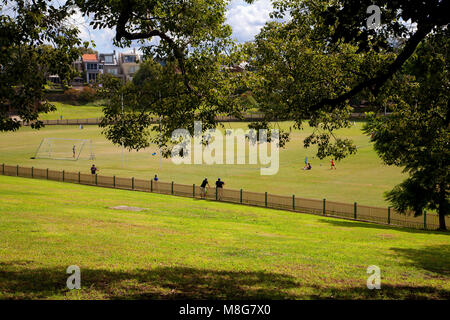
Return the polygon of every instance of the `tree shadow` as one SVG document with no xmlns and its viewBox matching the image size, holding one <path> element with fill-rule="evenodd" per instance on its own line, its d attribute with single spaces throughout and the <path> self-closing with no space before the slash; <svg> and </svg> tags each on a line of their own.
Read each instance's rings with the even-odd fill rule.
<svg viewBox="0 0 450 320">
<path fill-rule="evenodd" d="M 440 245 L 436 246 L 428 246 L 424 248 L 417 249 L 403 248 L 390 248 L 394 251 L 408 260 L 410 261 L 404 264 L 410 266 L 418 267 L 423 269 L 440 275 L 446 277 L 450 277 L 450 245 Z"/>
<path fill-rule="evenodd" d="M 394 285 L 384 285 L 382 280 L 380 289 L 369 289 L 365 286 L 358 287 L 336 288 L 330 288 L 324 291 L 322 287 L 321 295 L 313 295 L 309 298 L 320 300 L 327 300 L 331 299 L 348 300 L 350 299 L 355 300 L 414 300 L 446 300 L 450 299 L 450 291 L 448 290 L 427 286 L 416 286 Z"/>
<path fill-rule="evenodd" d="M 329 217 L 335 219 L 321 219 L 320 222 L 330 224 L 339 227 L 349 227 L 349 228 L 353 227 L 368 228 L 373 229 L 388 230 L 392 230 L 410 233 L 426 233 L 431 234 L 429 233 L 435 234 L 450 235 L 450 231 L 440 231 L 436 230 L 434 231 L 409 228 L 403 227 L 399 227 L 392 225 L 387 225 L 377 224 L 373 222 L 367 222 L 351 220 L 336 220 L 340 218 Z"/>
<path fill-rule="evenodd" d="M 158 267 L 150 270 L 114 271 L 98 269 L 86 269 L 80 266 L 83 298 L 90 299 L 96 299 L 100 297 L 108 299 L 173 299 L 296 299 L 295 295 L 288 293 L 289 289 L 299 287 L 294 277 L 281 274 L 262 272 L 245 272 L 206 270 L 184 267 Z M 66 288 L 66 282 L 69 275 L 64 268 L 23 268 L 24 264 L 19 264 L 15 261 L 10 263 L 1 263 L 0 268 L 0 296 L 12 299 L 43 299 L 55 296 L 65 296 L 70 290 Z M 28 263 L 26 267 L 30 267 Z"/>
<path fill-rule="evenodd" d="M 140 300 L 144 299 L 161 300 L 179 300 L 183 299 L 198 300 L 226 300 L 257 299 L 261 300 L 304 299 L 450 299 L 450 291 L 438 287 L 424 286 L 384 285 L 382 278 L 381 290 L 368 290 L 365 285 L 354 287 L 335 287 L 327 285 L 306 284 L 298 282 L 295 277 L 281 274 L 260 271 L 256 272 L 245 272 L 208 270 L 184 267 L 159 267 L 147 270 L 141 269 L 126 271 L 113 271 L 101 269 L 88 269 L 81 266 L 81 290 L 70 290 L 65 286 L 68 276 L 64 267 L 50 268 L 33 268 L 34 261 L 14 261 L 0 263 L 0 299 L 48 299 L 53 297 L 62 298 Z M 301 287 L 305 289 L 311 289 L 311 293 L 299 295 L 292 292 Z M 429 267 L 424 260 L 424 265 L 434 270 L 433 266 Z M 415 251 L 407 254 L 415 255 Z"/>
</svg>

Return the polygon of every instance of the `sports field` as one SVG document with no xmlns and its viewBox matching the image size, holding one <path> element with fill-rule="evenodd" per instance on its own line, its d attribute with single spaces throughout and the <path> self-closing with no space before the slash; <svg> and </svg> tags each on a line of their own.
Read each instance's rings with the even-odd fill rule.
<svg viewBox="0 0 450 320">
<path fill-rule="evenodd" d="M 312 130 L 307 127 L 301 131 L 293 131 L 291 141 L 280 152 L 280 167 L 278 173 L 272 176 L 260 176 L 260 165 L 175 165 L 168 159 L 160 159 L 158 151 L 154 146 L 139 152 L 125 152 L 125 165 L 123 166 L 121 148 L 113 145 L 101 134 L 101 129 L 97 126 L 84 126 L 83 130 L 76 126 L 49 126 L 38 131 L 25 127 L 16 132 L 0 134 L 0 163 L 47 168 L 58 170 L 78 171 L 89 173 L 90 166 L 94 163 L 100 170 L 99 174 L 150 179 L 157 173 L 161 181 L 199 185 L 206 176 L 212 184 L 219 177 L 226 183 L 225 188 L 241 189 L 258 192 L 266 192 L 289 196 L 294 194 L 298 197 L 336 201 L 352 203 L 357 202 L 362 205 L 387 206 L 383 198 L 383 192 L 389 190 L 404 178 L 400 168 L 386 166 L 382 164 L 366 136 L 361 133 L 362 122 L 356 122 L 352 128 L 340 130 L 339 135 L 352 138 L 359 148 L 357 154 L 337 163 L 337 170 L 330 171 L 329 159 L 320 160 L 314 157 L 315 148 L 307 150 L 303 148 L 303 140 Z M 73 161 L 41 159 L 31 159 L 43 138 L 55 138 L 92 139 L 96 161 L 88 161 L 88 149 L 83 152 L 84 159 Z M 247 123 L 226 123 L 225 128 L 247 128 Z M 305 156 L 312 165 L 312 171 L 303 171 Z M 72 154 L 72 146 L 69 142 L 67 149 L 68 154 Z M 281 127 L 288 128 L 289 123 L 281 123 Z"/>
<path fill-rule="evenodd" d="M 371 224 L 282 211 L 154 194 L 12 177 L 0 176 L 0 299 L 118 299 L 172 299 L 176 298 L 209 299 L 324 299 L 328 298 L 367 299 L 450 299 L 450 239 L 448 233 L 401 229 Z M 81 268 L 81 290 L 68 290 L 66 268 L 75 264 Z M 381 269 L 381 290 L 367 290 L 367 268 L 372 264 Z M 137 212 L 109 209 L 121 205 L 139 207 L 147 210 Z"/>
<path fill-rule="evenodd" d="M 61 119 L 78 119 L 95 118 L 99 118 L 103 116 L 102 107 L 94 104 L 88 104 L 77 106 L 65 103 L 59 102 L 51 102 L 57 109 L 56 111 L 50 112 L 46 114 L 41 114 L 39 119 L 44 120 L 57 120 Z"/>
</svg>

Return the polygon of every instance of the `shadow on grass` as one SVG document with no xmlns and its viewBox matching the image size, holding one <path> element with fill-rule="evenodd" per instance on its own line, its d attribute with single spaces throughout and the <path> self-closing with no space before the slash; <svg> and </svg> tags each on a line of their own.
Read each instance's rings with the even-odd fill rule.
<svg viewBox="0 0 450 320">
<path fill-rule="evenodd" d="M 378 291 L 377 289 L 370 290 L 366 287 L 329 288 L 325 290 L 322 288 L 315 288 L 322 291 L 320 295 L 313 295 L 309 298 L 322 300 L 335 299 L 346 300 L 350 299 L 357 300 L 379 300 L 383 299 L 396 300 L 446 300 L 450 299 L 450 290 L 440 289 L 435 287 L 425 286 L 383 285 L 383 281 L 381 281 L 381 287 Z"/>
<path fill-rule="evenodd" d="M 334 226 L 341 227 L 358 227 L 374 229 L 387 230 L 392 230 L 405 232 L 410 233 L 422 233 L 435 234 L 450 235 L 449 230 L 445 231 L 431 231 L 409 228 L 402 227 L 398 227 L 391 225 L 386 225 L 378 224 L 371 222 L 365 222 L 350 220 L 336 220 L 340 218 L 336 218 L 332 219 L 321 219 L 320 221 L 324 223 L 330 224 Z M 329 217 L 332 218 L 334 217 Z"/>
<path fill-rule="evenodd" d="M 430 246 L 423 248 L 418 249 L 400 248 L 390 248 L 398 254 L 410 261 L 404 264 L 429 271 L 446 277 L 450 277 L 450 245 L 439 245 L 437 246 Z M 434 277 L 430 274 L 430 278 Z M 448 278 L 447 281 L 450 281 Z"/>
<path fill-rule="evenodd" d="M 54 297 L 58 298 L 105 299 L 165 299 L 169 300 L 186 299 L 270 299 L 376 299 L 450 299 L 450 291 L 438 287 L 424 286 L 384 285 L 382 280 L 381 290 L 369 290 L 365 286 L 336 288 L 327 285 L 301 284 L 292 276 L 265 272 L 244 272 L 205 270 L 183 267 L 160 267 L 149 270 L 118 271 L 86 269 L 81 266 L 81 290 L 67 290 L 66 285 L 68 275 L 63 268 L 46 268 L 32 269 L 33 261 L 14 261 L 0 263 L 0 297 L 4 299 L 44 299 Z M 295 289 L 310 289 L 302 295 L 293 293 Z"/>
<path fill-rule="evenodd" d="M 104 298 L 109 299 L 293 299 L 297 297 L 287 292 L 289 289 L 299 287 L 293 277 L 280 274 L 261 272 L 239 272 L 208 270 L 182 267 L 160 267 L 148 270 L 117 271 L 86 269 L 81 266 L 81 275 L 82 297 L 88 299 Z M 24 264 L 14 261 L 8 265 L 4 263 L 0 264 L 0 293 L 4 298 L 21 299 L 42 299 L 56 295 L 63 296 L 70 291 L 65 287 L 68 275 L 63 268 L 46 269 L 48 268 L 34 269 L 23 268 Z M 29 263 L 25 264 L 30 267 Z"/>
</svg>

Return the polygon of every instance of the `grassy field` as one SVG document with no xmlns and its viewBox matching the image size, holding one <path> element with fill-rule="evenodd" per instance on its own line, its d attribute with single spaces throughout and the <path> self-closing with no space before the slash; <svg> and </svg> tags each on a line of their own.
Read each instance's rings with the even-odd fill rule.
<svg viewBox="0 0 450 320">
<path fill-rule="evenodd" d="M 450 299 L 450 239 L 447 233 L 392 228 L 371 224 L 275 210 L 152 194 L 13 177 L 0 176 L 0 299 L 171 299 L 180 298 L 203 299 L 328 299 Z M 370 290 L 366 288 L 367 275 L 366 270 L 369 265 L 377 265 L 381 270 L 381 290 Z M 66 268 L 74 264 L 81 268 L 81 290 L 68 290 Z M 137 212 L 110 209 L 121 205 L 140 207 L 147 210 Z"/>
<path fill-rule="evenodd" d="M 41 114 L 40 117 L 41 120 L 59 120 L 61 116 L 63 116 L 63 120 L 68 119 L 79 119 L 94 118 L 98 118 L 103 116 L 102 107 L 97 105 L 89 104 L 77 106 L 59 102 L 50 102 L 56 106 L 57 110 L 46 114 Z"/>
<path fill-rule="evenodd" d="M 374 150 L 367 137 L 361 133 L 362 122 L 357 122 L 352 128 L 338 131 L 339 135 L 352 138 L 358 147 L 358 153 L 342 161 L 337 163 L 337 170 L 330 171 L 329 159 L 320 160 L 314 157 L 315 149 L 303 149 L 303 139 L 311 132 L 310 128 L 292 132 L 292 138 L 285 149 L 280 150 L 280 168 L 275 176 L 260 176 L 260 165 L 176 165 L 167 159 L 160 160 L 159 154 L 152 157 L 152 152 L 159 152 L 154 146 L 139 152 L 125 152 L 125 167 L 122 166 L 122 152 L 120 147 L 116 147 L 106 140 L 98 126 L 85 126 L 83 130 L 76 126 L 50 126 L 38 131 L 27 128 L 23 128 L 16 132 L 8 133 L 0 133 L 0 163 L 61 170 L 89 173 L 90 166 L 94 163 L 100 170 L 99 174 L 150 179 L 157 173 L 161 181 L 189 184 L 199 184 L 207 176 L 212 183 L 219 177 L 226 183 L 225 188 L 241 189 L 258 192 L 266 192 L 289 196 L 294 194 L 298 197 L 336 201 L 351 203 L 356 202 L 363 205 L 387 206 L 382 194 L 404 179 L 400 168 L 384 166 Z M 41 159 L 32 159 L 41 141 L 44 137 L 58 137 L 82 139 L 92 139 L 96 160 L 92 161 L 88 160 L 88 150 L 83 154 L 84 158 L 76 161 Z M 303 171 L 305 155 L 307 156 L 313 167 L 311 171 Z M 226 128 L 247 128 L 245 123 L 226 124 Z M 72 153 L 72 144 L 67 146 L 68 155 Z M 281 126 L 287 128 L 289 123 L 282 123 Z"/>
</svg>

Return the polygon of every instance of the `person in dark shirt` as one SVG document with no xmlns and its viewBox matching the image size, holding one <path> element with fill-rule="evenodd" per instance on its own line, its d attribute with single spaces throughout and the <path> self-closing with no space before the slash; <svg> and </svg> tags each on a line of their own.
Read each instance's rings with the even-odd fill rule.
<svg viewBox="0 0 450 320">
<path fill-rule="evenodd" d="M 209 189 L 210 187 L 209 183 L 206 177 L 202 182 L 201 186 L 200 187 L 201 194 L 201 198 L 205 198 L 206 196 L 206 191 L 207 193 L 206 187 L 207 185 Z"/>
<path fill-rule="evenodd" d="M 156 174 L 155 173 L 154 181 L 157 182 L 159 180 Z"/>
<path fill-rule="evenodd" d="M 308 162 L 307 169 L 307 170 L 311 170 L 312 168 L 311 164 L 309 163 Z"/>
<path fill-rule="evenodd" d="M 91 172 L 93 175 L 96 174 L 97 171 L 99 171 L 98 168 L 95 167 L 95 164 L 93 164 L 91 168 L 90 167 Z"/>
<path fill-rule="evenodd" d="M 218 180 L 216 182 L 216 186 L 218 198 L 218 200 L 222 200 L 223 194 L 223 185 L 225 184 L 219 177 Z"/>
</svg>

